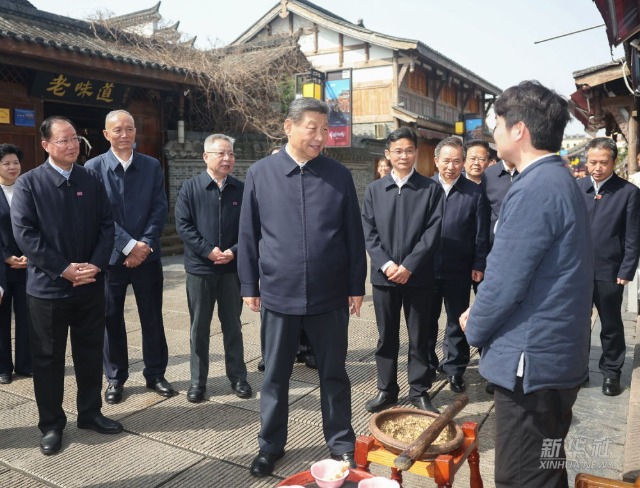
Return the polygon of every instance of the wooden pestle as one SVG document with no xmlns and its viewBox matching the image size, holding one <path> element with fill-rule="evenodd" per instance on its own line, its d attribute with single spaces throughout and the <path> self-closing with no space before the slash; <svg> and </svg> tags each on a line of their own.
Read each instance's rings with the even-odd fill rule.
<svg viewBox="0 0 640 488">
<path fill-rule="evenodd" d="M 462 394 L 457 396 L 453 403 L 446 408 L 434 421 L 415 441 L 410 444 L 408 448 L 398 455 L 394 460 L 394 464 L 396 468 L 402 471 L 408 471 L 416 460 L 420 458 L 451 420 L 467 405 L 469 400 L 466 395 Z"/>
</svg>

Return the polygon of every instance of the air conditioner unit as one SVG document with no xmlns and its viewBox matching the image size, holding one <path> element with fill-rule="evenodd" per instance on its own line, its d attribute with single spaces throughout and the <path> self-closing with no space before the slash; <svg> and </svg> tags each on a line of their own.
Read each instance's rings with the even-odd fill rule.
<svg viewBox="0 0 640 488">
<path fill-rule="evenodd" d="M 385 139 L 387 136 L 387 128 L 386 124 L 382 123 L 377 123 L 375 124 L 374 125 L 374 129 L 375 139 Z"/>
</svg>

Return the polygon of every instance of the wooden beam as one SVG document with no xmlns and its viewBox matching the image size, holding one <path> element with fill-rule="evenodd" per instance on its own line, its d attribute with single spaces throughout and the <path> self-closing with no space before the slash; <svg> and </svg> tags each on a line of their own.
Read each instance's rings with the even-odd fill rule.
<svg viewBox="0 0 640 488">
<path fill-rule="evenodd" d="M 147 88 L 170 90 L 178 89 L 182 85 L 198 86 L 197 82 L 187 75 L 174 72 L 152 69 L 142 64 L 129 63 L 73 52 L 49 48 L 34 44 L 28 44 L 11 40 L 5 38 L 0 45 L 0 63 L 51 72 L 58 72 L 61 65 L 65 66 L 65 73 L 81 77 L 89 75 L 93 78 L 109 81 L 116 80 L 121 83 Z"/>
<path fill-rule="evenodd" d="M 407 64 L 403 64 L 400 70 L 398 77 L 398 87 L 401 87 L 403 83 L 403 81 L 408 69 L 408 65 Z"/>
<path fill-rule="evenodd" d="M 604 97 L 604 95 L 601 99 L 601 105 L 603 109 L 609 108 L 635 106 L 635 97 L 632 95 L 626 95 L 624 96 Z"/>
<path fill-rule="evenodd" d="M 338 50 L 339 60 L 339 64 L 342 68 L 344 61 L 344 48 L 345 50 L 344 41 L 344 37 L 342 33 L 339 33 L 339 46 Z"/>
<path fill-rule="evenodd" d="M 365 62 L 369 62 L 370 56 L 370 44 L 368 43 L 364 43 L 365 61 Z"/>
</svg>

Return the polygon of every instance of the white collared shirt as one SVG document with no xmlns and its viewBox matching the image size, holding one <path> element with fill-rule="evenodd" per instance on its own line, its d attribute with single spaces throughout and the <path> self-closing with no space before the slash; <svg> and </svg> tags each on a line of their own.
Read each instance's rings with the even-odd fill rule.
<svg viewBox="0 0 640 488">
<path fill-rule="evenodd" d="M 608 180 L 612 178 L 613 174 L 613 172 L 611 175 L 601 182 L 599 183 L 594 180 L 592 176 L 590 176 L 595 192 L 596 195 L 598 195 L 600 189 Z"/>
<path fill-rule="evenodd" d="M 288 143 L 285 146 L 285 150 L 287 153 L 300 167 L 302 169 L 308 161 L 309 160 L 303 161 L 299 161 L 293 156 L 289 150 Z"/>
<path fill-rule="evenodd" d="M 400 190 L 404 184 L 406 184 L 409 179 L 413 174 L 415 172 L 415 168 L 412 168 L 408 175 L 402 178 L 399 178 L 394 169 L 391 170 L 391 176 L 394 181 Z"/>
<path fill-rule="evenodd" d="M 111 150 L 113 154 L 120 163 L 122 166 L 125 172 L 126 172 L 132 161 L 133 157 L 133 150 L 130 156 L 127 160 L 123 160 L 118 157 L 115 153 L 111 147 L 110 151 Z"/>
<path fill-rule="evenodd" d="M 7 201 L 9 205 L 9 207 L 11 207 L 12 199 L 14 192 L 15 185 L 6 186 L 8 185 L 0 185 L 1 186 Z"/>
<path fill-rule="evenodd" d="M 451 189 L 457 182 L 460 178 L 460 176 L 459 176 L 450 184 L 445 183 L 440 174 L 438 172 L 438 180 L 441 184 L 444 190 L 447 198 Z"/>
</svg>

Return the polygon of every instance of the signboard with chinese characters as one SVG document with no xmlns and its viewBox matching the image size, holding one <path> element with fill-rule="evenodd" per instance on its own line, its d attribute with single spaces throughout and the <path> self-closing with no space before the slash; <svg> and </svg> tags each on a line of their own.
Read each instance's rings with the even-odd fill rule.
<svg viewBox="0 0 640 488">
<path fill-rule="evenodd" d="M 31 95 L 48 100 L 55 100 L 72 103 L 78 103 L 88 105 L 122 107 L 128 104 L 130 88 L 117 83 L 86 78 L 71 76 L 61 73 L 55 73 L 37 72 L 31 91 Z"/>
<path fill-rule="evenodd" d="M 351 74 L 351 70 L 342 70 L 340 71 L 327 73 L 325 85 L 325 101 L 330 106 L 329 121 L 329 134 L 326 147 L 351 147 L 351 139 Z"/>
</svg>

